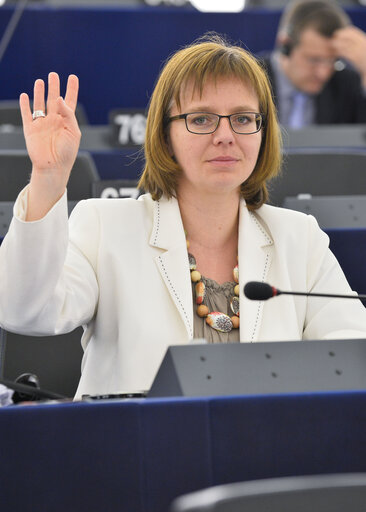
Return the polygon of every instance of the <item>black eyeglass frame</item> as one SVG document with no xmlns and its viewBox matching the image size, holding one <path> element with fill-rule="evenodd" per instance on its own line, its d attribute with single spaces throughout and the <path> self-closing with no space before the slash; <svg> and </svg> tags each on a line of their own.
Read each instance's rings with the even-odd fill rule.
<svg viewBox="0 0 366 512">
<path fill-rule="evenodd" d="M 205 135 L 214 133 L 218 129 L 220 122 L 222 118 L 228 118 L 230 126 L 234 133 L 241 135 L 248 135 L 258 133 L 265 125 L 265 114 L 258 112 L 247 111 L 239 112 L 228 115 L 220 115 L 215 113 L 209 112 L 201 112 L 191 112 L 174 116 L 167 118 L 167 125 L 172 121 L 177 120 L 184 119 L 187 131 L 194 134 L 201 135 Z M 212 131 L 206 132 L 194 132 L 188 128 L 187 117 L 193 114 L 208 114 L 217 116 L 218 119 L 216 127 Z M 246 133 L 237 132 L 232 126 L 231 117 L 240 114 L 254 114 L 260 117 L 260 125 L 258 129 L 254 131 Z"/>
</svg>

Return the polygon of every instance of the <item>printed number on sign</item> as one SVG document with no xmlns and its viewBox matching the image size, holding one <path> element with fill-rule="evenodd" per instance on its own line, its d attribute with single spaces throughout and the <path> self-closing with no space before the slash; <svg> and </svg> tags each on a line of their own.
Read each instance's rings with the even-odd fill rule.
<svg viewBox="0 0 366 512">
<path fill-rule="evenodd" d="M 118 198 L 129 197 L 135 199 L 137 198 L 138 194 L 138 189 L 134 187 L 122 187 L 118 189 L 114 187 L 107 187 L 101 192 L 100 197 L 103 198 Z"/>
<path fill-rule="evenodd" d="M 123 145 L 129 144 L 130 142 L 134 144 L 139 145 L 143 144 L 145 139 L 146 119 L 144 115 L 139 113 L 131 115 L 127 114 L 119 114 L 115 116 L 114 122 L 120 126 L 118 138 L 119 143 Z"/>
</svg>

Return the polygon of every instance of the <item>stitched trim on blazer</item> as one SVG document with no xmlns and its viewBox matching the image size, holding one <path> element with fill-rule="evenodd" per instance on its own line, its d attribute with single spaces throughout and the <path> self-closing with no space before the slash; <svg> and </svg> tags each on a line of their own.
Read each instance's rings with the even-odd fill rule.
<svg viewBox="0 0 366 512">
<path fill-rule="evenodd" d="M 258 325 L 260 313 L 263 307 L 264 303 L 263 301 L 260 301 L 258 305 L 257 312 L 257 314 L 253 331 L 252 333 L 251 342 L 253 341 L 258 327 Z M 262 281 L 263 283 L 266 275 L 269 259 L 269 254 L 267 253 L 266 259 L 262 276 Z"/>
<path fill-rule="evenodd" d="M 181 301 L 178 294 L 169 278 L 168 274 L 162 261 L 161 256 L 159 256 L 158 259 L 165 275 L 168 283 L 173 293 L 176 298 L 178 304 L 183 313 L 190 331 L 190 335 L 192 339 L 193 337 L 193 332 L 192 327 L 190 323 L 189 318 L 185 309 L 182 302 Z"/>
</svg>

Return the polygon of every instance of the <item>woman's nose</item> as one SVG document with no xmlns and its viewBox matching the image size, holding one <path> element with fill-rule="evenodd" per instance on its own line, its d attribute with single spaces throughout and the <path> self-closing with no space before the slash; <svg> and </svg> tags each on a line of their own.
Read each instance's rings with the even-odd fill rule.
<svg viewBox="0 0 366 512">
<path fill-rule="evenodd" d="M 220 118 L 219 123 L 217 128 L 213 134 L 213 139 L 215 144 L 222 143 L 232 143 L 234 139 L 234 133 L 231 127 L 231 126 L 230 122 L 228 118 Z"/>
</svg>

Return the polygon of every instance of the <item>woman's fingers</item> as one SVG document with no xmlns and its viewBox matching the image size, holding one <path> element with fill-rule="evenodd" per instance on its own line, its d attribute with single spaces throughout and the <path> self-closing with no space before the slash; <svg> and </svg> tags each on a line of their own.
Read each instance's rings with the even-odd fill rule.
<svg viewBox="0 0 366 512">
<path fill-rule="evenodd" d="M 57 100 L 60 96 L 60 80 L 58 74 L 52 71 L 48 76 L 47 114 L 57 111 Z M 75 75 L 70 75 L 68 79 L 65 97 L 65 102 L 68 107 L 75 111 L 77 103 L 79 84 L 78 77 Z M 46 113 L 45 96 L 45 85 L 43 79 L 36 79 L 34 86 L 34 90 L 33 111 L 40 110 Z"/>
<path fill-rule="evenodd" d="M 74 118 L 74 114 L 77 103 L 79 83 L 77 75 L 70 75 L 68 79 L 65 97 L 65 101 L 60 95 L 60 80 L 57 73 L 50 72 L 48 78 L 47 113 L 45 102 L 45 85 L 43 79 L 37 79 L 34 84 L 34 89 L 33 112 L 41 111 L 48 115 L 53 114 L 59 114 L 73 124 L 73 120 L 77 124 Z M 20 96 L 20 106 L 24 129 L 27 129 L 33 120 L 30 104 L 28 94 L 24 93 Z"/>
<path fill-rule="evenodd" d="M 75 75 L 69 75 L 67 85 L 65 97 L 65 103 L 74 111 L 75 111 L 77 103 L 79 85 L 79 81 L 77 76 Z"/>
<path fill-rule="evenodd" d="M 52 71 L 49 75 L 48 84 L 48 96 L 47 103 L 48 111 L 53 111 L 56 105 L 56 101 L 60 96 L 60 80 L 58 74 Z M 75 75 L 70 75 L 68 78 L 65 97 L 65 102 L 68 107 L 70 107 L 74 112 L 77 104 L 78 90 L 79 86 L 78 77 Z"/>
<path fill-rule="evenodd" d="M 58 74 L 54 72 L 50 72 L 48 76 L 48 87 L 47 108 L 47 112 L 51 113 L 51 112 L 55 111 L 55 103 L 57 99 L 60 95 L 60 80 Z"/>
<path fill-rule="evenodd" d="M 67 105 L 63 98 L 59 97 L 56 103 L 57 105 L 57 110 L 58 114 L 62 116 L 70 131 L 75 136 L 81 138 L 81 134 L 74 112 L 71 107 Z"/>
<path fill-rule="evenodd" d="M 33 111 L 39 110 L 45 112 L 45 88 L 44 81 L 40 79 L 35 80 L 34 89 Z"/>
<path fill-rule="evenodd" d="M 22 93 L 20 96 L 19 102 L 23 125 L 26 128 L 32 121 L 32 114 L 30 108 L 30 104 L 28 95 L 26 93 Z"/>
<path fill-rule="evenodd" d="M 62 116 L 62 117 L 67 119 L 70 120 L 75 117 L 74 114 L 73 110 L 67 105 L 65 100 L 61 97 L 59 97 L 56 102 L 57 108 L 57 113 Z"/>
</svg>

